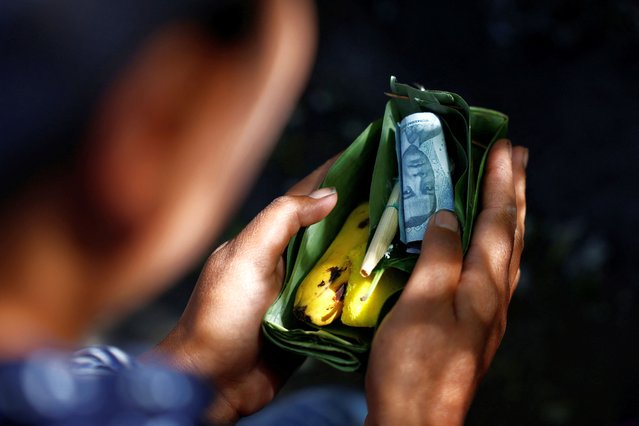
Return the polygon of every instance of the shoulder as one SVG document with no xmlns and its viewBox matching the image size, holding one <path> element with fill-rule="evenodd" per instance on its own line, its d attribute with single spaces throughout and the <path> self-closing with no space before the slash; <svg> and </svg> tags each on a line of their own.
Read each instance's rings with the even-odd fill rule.
<svg viewBox="0 0 639 426">
<path fill-rule="evenodd" d="M 118 348 L 107 346 L 91 346 L 71 354 L 54 351 L 44 351 L 32 354 L 27 358 L 10 362 L 0 362 L 0 423 L 15 422 L 22 424 L 117 424 L 120 418 L 135 418 L 143 422 L 153 420 L 184 419 L 185 424 L 195 424 L 211 399 L 211 392 L 207 386 L 196 378 L 179 372 L 161 364 L 140 363 L 133 357 Z"/>
</svg>

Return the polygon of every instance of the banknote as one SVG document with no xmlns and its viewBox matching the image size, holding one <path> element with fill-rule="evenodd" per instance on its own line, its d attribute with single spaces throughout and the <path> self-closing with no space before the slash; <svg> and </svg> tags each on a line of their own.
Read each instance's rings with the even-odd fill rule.
<svg viewBox="0 0 639 426">
<path fill-rule="evenodd" d="M 421 243 L 430 218 L 435 212 L 444 209 L 454 211 L 454 196 L 450 169 L 442 127 L 440 121 L 436 115 L 431 113 L 414 113 L 404 118 L 397 127 L 397 139 L 396 148 L 398 159 L 401 194 L 399 205 L 399 224 L 401 241 L 408 246 L 407 252 L 417 253 L 420 251 Z"/>
</svg>

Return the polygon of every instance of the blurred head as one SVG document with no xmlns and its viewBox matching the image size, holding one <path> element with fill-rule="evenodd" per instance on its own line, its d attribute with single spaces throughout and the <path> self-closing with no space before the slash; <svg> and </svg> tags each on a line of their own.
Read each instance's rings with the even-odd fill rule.
<svg viewBox="0 0 639 426">
<path fill-rule="evenodd" d="M 3 2 L 0 8 L 0 36 L 3 40 L 2 91 L 9 94 L 0 105 L 3 109 L 2 176 L 2 210 L 0 230 L 8 236 L 0 254 L 9 256 L 0 266 L 0 275 L 28 286 L 40 281 L 38 292 L 46 293 L 48 286 L 75 293 L 70 282 L 84 282 L 85 308 L 108 314 L 138 304 L 175 279 L 210 246 L 255 177 L 283 127 L 305 83 L 314 54 L 316 25 L 312 3 L 300 0 L 226 1 L 175 1 L 160 5 L 149 0 L 106 2 L 73 0 L 58 2 Z M 45 272 L 51 284 L 43 284 L 35 270 Z M 30 255 L 30 263 L 20 261 Z"/>
</svg>

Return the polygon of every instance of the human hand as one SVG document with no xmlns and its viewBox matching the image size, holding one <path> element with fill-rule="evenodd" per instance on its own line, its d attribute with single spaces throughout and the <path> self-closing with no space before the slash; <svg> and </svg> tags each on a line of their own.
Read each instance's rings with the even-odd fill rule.
<svg viewBox="0 0 639 426">
<path fill-rule="evenodd" d="M 526 206 L 525 193 L 525 170 L 528 152 L 522 147 L 513 148 L 508 140 L 501 140 L 495 144 L 488 157 L 483 192 L 483 208 L 478 217 L 468 254 L 463 258 L 457 220 L 451 212 L 439 211 L 431 222 L 424 239 L 419 260 L 398 301 L 383 321 L 374 337 L 366 378 L 366 389 L 369 412 L 366 425 L 387 424 L 461 424 L 471 403 L 477 385 L 494 357 L 505 330 L 508 305 L 519 280 Z"/>
<path fill-rule="evenodd" d="M 332 210 L 337 201 L 337 195 L 332 188 L 317 189 L 333 161 L 329 160 L 262 211 L 238 236 L 219 247 L 208 259 L 184 313 L 174 330 L 158 346 L 155 352 L 167 358 L 178 368 L 205 378 L 210 381 L 215 390 L 214 400 L 206 417 L 214 423 L 228 423 L 258 410 L 270 401 L 286 379 L 299 364 L 300 358 L 264 343 L 261 333 L 261 321 L 266 311 L 279 293 L 284 277 L 284 264 L 282 255 L 290 239 L 300 228 L 320 221 Z"/>
</svg>

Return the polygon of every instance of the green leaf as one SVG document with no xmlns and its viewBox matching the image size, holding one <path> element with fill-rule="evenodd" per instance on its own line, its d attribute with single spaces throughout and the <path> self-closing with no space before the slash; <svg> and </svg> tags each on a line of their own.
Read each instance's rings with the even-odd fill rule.
<svg viewBox="0 0 639 426">
<path fill-rule="evenodd" d="M 395 151 L 395 145 L 396 125 L 400 118 L 399 111 L 394 103 L 388 102 L 386 106 L 385 113 L 382 122 L 382 128 L 377 151 L 370 188 L 369 200 L 370 220 L 370 234 L 373 235 L 374 231 L 378 224 L 393 187 L 394 182 L 398 176 L 397 163 Z"/>
<path fill-rule="evenodd" d="M 371 338 L 369 330 L 351 328 L 338 325 L 317 329 L 301 323 L 294 317 L 292 311 L 295 292 L 298 286 L 337 235 L 348 214 L 359 204 L 368 200 L 375 155 L 378 148 L 381 129 L 381 120 L 371 124 L 344 152 L 331 168 L 322 185 L 324 187 L 335 186 L 339 195 L 339 202 L 330 214 L 320 222 L 300 231 L 292 241 L 295 246 L 299 240 L 299 247 L 287 251 L 287 260 L 290 270 L 280 295 L 266 313 L 263 323 L 264 334 L 276 344 L 300 354 L 317 357 L 339 369 L 353 371 L 361 366 L 361 354 L 365 354 L 369 347 Z"/>
<path fill-rule="evenodd" d="M 279 346 L 302 355 L 315 357 L 340 370 L 353 371 L 364 369 L 374 330 L 348 327 L 337 321 L 326 327 L 313 327 L 299 321 L 292 315 L 295 290 L 336 236 L 348 215 L 361 202 L 369 200 L 370 228 L 371 236 L 378 223 L 398 174 L 395 144 L 396 125 L 404 117 L 416 112 L 431 112 L 436 114 L 442 123 L 449 156 L 453 164 L 452 176 L 455 194 L 455 211 L 460 221 L 464 252 L 468 248 L 480 201 L 480 189 L 487 153 L 496 140 L 507 135 L 508 117 L 497 111 L 470 106 L 458 95 L 447 91 L 426 90 L 399 83 L 392 76 L 390 100 L 386 104 L 384 116 L 367 127 L 332 166 L 322 186 L 335 186 L 339 195 L 338 205 L 323 221 L 302 230 L 290 241 L 286 256 L 286 278 L 281 293 L 263 318 L 263 331 L 265 336 Z M 398 241 L 375 270 L 393 268 L 411 274 L 418 256 L 406 254 Z M 399 296 L 399 292 L 383 306 L 386 314 Z"/>
<path fill-rule="evenodd" d="M 509 119 L 506 115 L 500 112 L 484 108 L 475 107 L 471 107 L 471 127 L 473 140 L 477 142 L 472 145 L 472 157 L 475 169 L 477 172 L 477 181 L 472 200 L 469 200 L 470 212 L 472 219 L 468 233 L 469 239 L 472 232 L 472 226 L 477 215 L 481 188 L 481 181 L 484 174 L 485 163 L 489 150 L 496 141 L 507 136 Z"/>
</svg>

